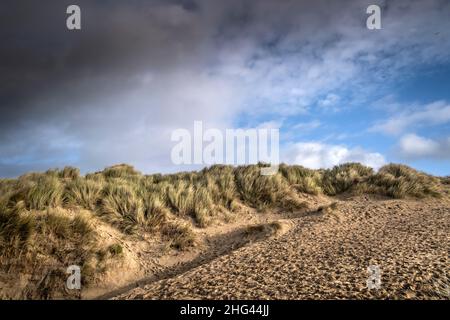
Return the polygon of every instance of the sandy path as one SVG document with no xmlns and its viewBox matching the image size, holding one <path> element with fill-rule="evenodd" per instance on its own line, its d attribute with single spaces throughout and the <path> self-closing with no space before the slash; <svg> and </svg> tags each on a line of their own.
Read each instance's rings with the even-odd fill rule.
<svg viewBox="0 0 450 320">
<path fill-rule="evenodd" d="M 136 288 L 115 297 L 121 299 L 289 299 L 380 298 L 444 298 L 448 288 L 450 271 L 449 262 L 450 234 L 450 204 L 448 200 L 381 200 L 375 201 L 363 196 L 347 201 L 340 201 L 337 209 L 333 212 L 292 219 L 293 227 L 282 236 L 257 242 L 243 247 L 169 278 L 150 283 L 141 288 Z M 366 284 L 369 274 L 366 268 L 370 265 L 378 265 L 381 271 L 381 288 L 369 290 Z"/>
</svg>

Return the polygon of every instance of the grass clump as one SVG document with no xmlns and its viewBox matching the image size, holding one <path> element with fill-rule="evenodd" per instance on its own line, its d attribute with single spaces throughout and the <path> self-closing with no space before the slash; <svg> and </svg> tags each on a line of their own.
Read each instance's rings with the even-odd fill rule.
<svg viewBox="0 0 450 320">
<path fill-rule="evenodd" d="M 338 204 L 337 202 L 333 202 L 333 203 L 326 205 L 320 206 L 317 211 L 326 214 L 328 214 L 332 213 L 338 209 Z"/>
<path fill-rule="evenodd" d="M 322 190 L 320 186 L 321 182 L 321 177 L 320 173 L 316 170 L 309 169 L 298 165 L 289 166 L 282 163 L 279 168 L 281 173 L 285 178 L 288 182 L 291 185 L 299 192 L 316 195 L 322 192 Z"/>
<path fill-rule="evenodd" d="M 94 273 L 97 267 L 93 258 L 97 249 L 90 217 L 90 213 L 78 211 L 69 211 L 62 208 L 49 208 L 44 211 L 30 211 L 26 209 L 25 203 L 22 201 L 9 208 L 3 204 L 0 211 L 0 275 L 12 277 L 20 277 L 28 281 L 14 284 L 15 291 L 7 293 L 9 298 L 26 299 L 45 299 L 57 297 L 70 298 L 72 293 L 68 293 L 65 289 L 66 269 L 69 264 L 76 264 L 83 268 L 89 264 L 93 264 Z M 86 274 L 82 277 L 85 285 L 94 279 L 95 273 Z"/>
<path fill-rule="evenodd" d="M 83 208 L 94 211 L 100 199 L 102 188 L 102 183 L 95 180 L 92 180 L 77 178 L 67 184 L 64 194 L 64 203 L 67 205 L 76 206 L 80 206 Z"/>
<path fill-rule="evenodd" d="M 390 164 L 381 168 L 378 173 L 368 178 L 363 188 L 368 192 L 380 194 L 395 198 L 415 197 L 420 198 L 431 196 L 435 197 L 440 195 L 439 188 L 440 182 L 438 178 L 426 174 L 413 169 L 407 166 L 399 164 Z"/>
<path fill-rule="evenodd" d="M 62 205 L 62 197 L 64 189 L 64 185 L 63 184 L 58 177 L 49 174 L 45 174 L 36 179 L 36 180 L 28 189 L 26 195 L 26 200 L 27 208 L 33 210 L 44 210 L 48 208 L 53 208 Z"/>
<path fill-rule="evenodd" d="M 189 215 L 193 214 L 194 210 L 194 189 L 192 185 L 187 182 L 183 180 L 179 180 L 172 184 L 168 184 L 166 190 L 166 197 L 167 205 L 175 212 L 181 215 Z"/>
<path fill-rule="evenodd" d="M 248 238 L 257 238 L 271 236 L 275 235 L 280 232 L 283 228 L 283 226 L 279 221 L 275 221 L 268 224 L 261 224 L 251 225 L 245 228 L 245 236 Z"/>
<path fill-rule="evenodd" d="M 120 165 L 115 165 L 107 168 L 103 170 L 102 175 L 108 178 L 128 178 L 141 175 L 141 173 L 135 170 L 134 167 L 126 164 L 118 164 Z"/>
<path fill-rule="evenodd" d="M 201 175 L 203 186 L 209 190 L 212 199 L 215 204 L 218 204 L 229 210 L 233 211 L 235 207 L 237 196 L 238 196 L 234 170 L 231 166 L 221 165 L 215 165 L 205 169 L 201 173 Z"/>
<path fill-rule="evenodd" d="M 358 163 L 348 163 L 346 164 L 339 165 L 327 170 L 323 171 L 322 175 L 321 188 L 325 194 L 333 196 L 350 190 L 366 179 L 374 174 L 373 169 Z"/>
<path fill-rule="evenodd" d="M 14 256 L 27 246 L 35 230 L 36 222 L 33 216 L 25 211 L 25 205 L 22 200 L 12 208 L 8 209 L 4 203 L 0 204 L 0 261 L 9 257 Z"/>
<path fill-rule="evenodd" d="M 195 246 L 195 235 L 194 233 L 188 224 L 180 222 L 172 222 L 165 225 L 162 231 L 163 237 L 170 242 L 170 246 L 178 250 L 184 250 L 191 247 Z"/>
<path fill-rule="evenodd" d="M 65 166 L 59 173 L 59 178 L 74 180 L 79 178 L 80 176 L 80 170 L 77 168 L 69 166 Z"/>
<path fill-rule="evenodd" d="M 138 197 L 132 185 L 128 184 L 126 180 L 120 179 L 116 179 L 113 181 L 108 182 L 102 191 L 99 210 L 101 214 L 107 216 L 112 223 L 116 225 L 125 232 L 132 233 L 138 225 L 143 225 L 144 222 L 143 207 L 142 199 Z"/>
<path fill-rule="evenodd" d="M 260 166 L 256 165 L 249 166 L 242 166 L 237 168 L 235 173 L 236 177 L 236 182 L 237 188 L 243 201 L 251 206 L 260 210 L 272 207 L 278 207 L 282 209 L 287 209 L 292 210 L 296 208 L 303 208 L 303 204 L 280 173 L 269 176 L 264 176 L 260 174 Z"/>
<path fill-rule="evenodd" d="M 116 257 L 122 255 L 123 251 L 123 247 L 120 244 L 116 243 L 117 244 L 113 244 L 108 247 L 108 252 L 114 257 Z"/>
</svg>

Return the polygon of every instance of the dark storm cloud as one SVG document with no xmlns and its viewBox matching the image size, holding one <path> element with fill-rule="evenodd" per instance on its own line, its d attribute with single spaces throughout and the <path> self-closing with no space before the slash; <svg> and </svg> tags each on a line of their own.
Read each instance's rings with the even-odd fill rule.
<svg viewBox="0 0 450 320">
<path fill-rule="evenodd" d="M 82 8 L 83 30 L 79 32 L 70 32 L 65 27 L 65 10 L 71 1 L 28 1 L 13 1 L 1 4 L 8 10 L 2 10 L 0 34 L 2 41 L 2 48 L 0 52 L 1 70 L 1 90 L 3 118 L 7 124 L 13 119 L 19 109 L 25 113 L 33 109 L 30 102 L 49 93 L 63 96 L 69 100 L 75 97 L 89 100 L 100 91 L 112 89 L 133 84 L 126 81 L 141 67 L 144 61 L 153 68 L 167 68 L 169 60 L 174 68 L 177 58 L 172 55 L 175 51 L 168 50 L 175 42 L 183 41 L 186 46 L 190 38 L 189 31 L 184 29 L 186 37 L 172 38 L 182 26 L 173 25 L 163 17 L 158 17 L 158 7 L 164 4 L 159 1 L 110 1 L 101 1 L 96 4 L 92 1 L 77 1 L 78 5 Z M 179 2 L 185 5 L 180 8 L 196 8 L 187 2 Z M 183 59 L 189 60 L 189 56 L 185 55 Z M 72 95 L 66 96 L 70 91 Z"/>
<path fill-rule="evenodd" d="M 46 1 L 2 0 L 0 15 L 0 176 L 10 176 L 28 170 L 71 164 L 90 170 L 118 162 L 130 162 L 145 170 L 160 170 L 170 166 L 168 151 L 171 129 L 187 126 L 197 119 L 207 121 L 218 127 L 232 124 L 233 117 L 252 101 L 262 101 L 288 106 L 289 112 L 308 104 L 313 97 L 350 79 L 359 71 L 359 57 L 404 46 L 414 47 L 423 37 L 423 33 L 409 30 L 413 24 L 405 17 L 393 22 L 396 31 L 387 31 L 373 37 L 381 42 L 377 44 L 365 40 L 365 9 L 372 1 L 209 1 L 182 0 L 158 1 L 86 1 Z M 426 33 L 448 9 L 448 3 L 434 0 L 430 4 L 402 0 L 394 7 L 386 6 L 384 1 L 376 1 L 395 16 L 407 12 L 413 3 L 418 7 L 409 13 L 420 20 L 428 21 L 426 15 L 431 12 L 436 15 L 434 21 L 423 27 Z M 66 7 L 71 4 L 80 5 L 82 13 L 82 31 L 66 30 Z M 398 61 L 427 58 L 440 59 L 444 51 L 425 41 L 428 52 L 412 52 Z M 398 70 L 387 60 L 385 69 Z M 400 35 L 403 26 L 408 31 Z M 286 112 L 281 108 L 276 112 Z"/>
<path fill-rule="evenodd" d="M 176 84 L 179 71 L 189 73 L 198 65 L 207 63 L 209 52 L 203 44 L 214 30 L 205 27 L 205 18 L 198 15 L 199 6 L 193 1 L 76 1 L 82 11 L 82 31 L 68 31 L 65 26 L 66 10 L 71 1 L 8 1 L 2 3 L 0 22 L 1 49 L 0 54 L 0 128 L 1 174 L 16 174 L 15 165 L 19 168 L 32 168 L 31 164 L 40 169 L 53 165 L 61 165 L 69 159 L 78 164 L 79 146 L 83 146 L 83 161 L 98 165 L 104 165 L 105 161 L 96 162 L 102 154 L 106 158 L 111 155 L 119 144 L 130 144 L 128 134 L 147 119 L 150 123 L 149 130 L 162 124 L 152 122 L 170 117 L 164 113 L 164 109 L 170 109 L 162 97 L 155 97 L 156 102 L 149 101 L 144 107 L 142 101 L 132 103 L 132 98 L 122 101 L 131 105 L 117 105 L 117 99 L 122 93 L 142 89 L 142 82 L 148 79 L 151 84 L 146 87 L 157 94 L 164 89 L 163 81 Z M 56 136 L 65 138 L 63 143 L 54 143 Z"/>
</svg>

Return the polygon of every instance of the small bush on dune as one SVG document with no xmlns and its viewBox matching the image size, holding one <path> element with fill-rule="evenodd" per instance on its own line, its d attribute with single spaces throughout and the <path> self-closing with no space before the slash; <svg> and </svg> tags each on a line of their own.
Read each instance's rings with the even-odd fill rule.
<svg viewBox="0 0 450 320">
<path fill-rule="evenodd" d="M 95 250 L 93 242 L 93 230 L 89 221 L 83 213 L 77 212 L 69 213 L 65 210 L 60 208 L 50 208 L 44 212 L 26 210 L 25 203 L 21 201 L 10 208 L 4 204 L 0 204 L 0 272 L 5 275 L 33 275 L 32 279 L 25 277 L 29 283 L 21 292 L 17 292 L 18 296 L 11 296 L 15 298 L 33 298 L 42 299 L 51 298 L 57 295 L 64 294 L 64 284 L 67 276 L 64 271 L 68 264 L 76 264 L 82 266 L 93 255 Z M 84 281 L 90 281 L 87 276 Z"/>
<path fill-rule="evenodd" d="M 408 196 L 421 198 L 427 196 L 439 196 L 439 180 L 436 178 L 403 165 L 397 164 L 390 164 L 381 168 L 378 173 L 370 177 L 367 181 L 365 188 L 368 192 L 381 194 L 396 198 L 404 198 Z"/>
<path fill-rule="evenodd" d="M 123 248 L 120 244 L 116 243 L 118 244 L 113 244 L 108 247 L 108 250 L 113 257 L 118 256 L 120 256 L 123 252 Z"/>
<path fill-rule="evenodd" d="M 74 167 L 67 166 L 59 173 L 59 177 L 65 179 L 73 179 L 71 180 L 78 179 L 80 176 L 80 171 L 79 169 Z"/>
<path fill-rule="evenodd" d="M 115 165 L 107 168 L 103 170 L 102 174 L 106 177 L 109 178 L 127 178 L 135 176 L 139 176 L 142 174 L 141 173 L 135 170 L 134 167 L 126 164 L 118 164 L 120 165 Z"/>
<path fill-rule="evenodd" d="M 172 247 L 179 250 L 184 250 L 195 245 L 195 234 L 191 229 L 188 224 L 180 222 L 173 222 L 165 225 L 162 231 L 162 235 L 166 240 L 170 241 Z"/>
<path fill-rule="evenodd" d="M 443 184 L 450 185 L 450 176 L 445 176 L 447 177 L 442 177 L 441 179 L 441 183 Z"/>
<path fill-rule="evenodd" d="M 34 254 L 28 255 L 28 261 L 21 261 L 22 265 L 17 271 L 27 273 L 32 272 L 34 279 L 30 280 L 30 284 L 28 287 L 27 298 L 33 297 L 41 299 L 45 299 L 61 295 L 71 295 L 72 293 L 65 291 L 65 281 L 67 278 L 65 271 L 68 265 L 74 264 L 81 267 L 83 276 L 82 280 L 84 285 L 90 283 L 101 269 L 97 268 L 96 254 L 99 249 L 95 240 L 95 235 L 91 220 L 90 213 L 79 210 L 67 210 L 60 208 L 51 208 L 43 212 L 35 212 L 36 229 L 32 246 L 29 251 Z M 91 269 L 91 273 L 86 271 Z M 36 251 L 40 253 L 35 255 Z"/>
<path fill-rule="evenodd" d="M 333 203 L 326 205 L 320 206 L 317 211 L 326 214 L 330 214 L 334 212 L 338 209 L 338 204 L 337 202 L 333 202 Z"/>
<path fill-rule="evenodd" d="M 243 201 L 259 209 L 270 205 L 276 202 L 276 193 L 278 190 L 277 181 L 274 176 L 262 176 L 260 173 L 260 168 L 255 165 L 250 166 L 242 166 L 237 168 L 235 172 L 237 187 Z"/>
</svg>

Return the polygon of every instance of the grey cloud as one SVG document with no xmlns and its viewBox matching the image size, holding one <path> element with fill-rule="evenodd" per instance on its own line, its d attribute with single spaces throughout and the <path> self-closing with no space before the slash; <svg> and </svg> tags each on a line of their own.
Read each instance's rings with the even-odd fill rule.
<svg viewBox="0 0 450 320">
<path fill-rule="evenodd" d="M 65 29 L 65 9 L 73 1 L 19 1 L 5 0 L 0 16 L 0 176 L 15 175 L 20 171 L 72 164 L 89 171 L 117 162 L 130 162 L 145 171 L 170 170 L 170 131 L 176 127 L 191 127 L 193 120 L 203 120 L 218 128 L 232 126 L 236 116 L 241 113 L 256 114 L 271 112 L 276 115 L 301 112 L 352 79 L 356 91 L 363 95 L 371 87 L 366 84 L 391 77 L 408 66 L 431 59 L 447 59 L 450 48 L 448 14 L 450 6 L 447 1 L 411 1 L 381 2 L 386 13 L 383 32 L 369 34 L 365 27 L 365 9 L 372 1 L 222 1 L 137 1 L 76 1 L 82 10 L 82 31 L 71 32 Z M 367 76 L 364 80 L 354 78 L 363 73 Z M 438 37 L 429 36 L 440 30 Z"/>
</svg>

